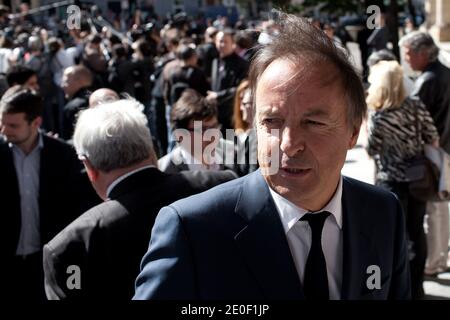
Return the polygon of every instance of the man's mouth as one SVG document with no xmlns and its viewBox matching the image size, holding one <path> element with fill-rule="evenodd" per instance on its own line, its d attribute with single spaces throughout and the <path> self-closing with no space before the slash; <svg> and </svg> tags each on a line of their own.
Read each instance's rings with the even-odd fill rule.
<svg viewBox="0 0 450 320">
<path fill-rule="evenodd" d="M 281 168 L 282 171 L 290 175 L 300 175 L 308 173 L 311 169 L 309 168 L 302 169 L 298 168 Z"/>
</svg>

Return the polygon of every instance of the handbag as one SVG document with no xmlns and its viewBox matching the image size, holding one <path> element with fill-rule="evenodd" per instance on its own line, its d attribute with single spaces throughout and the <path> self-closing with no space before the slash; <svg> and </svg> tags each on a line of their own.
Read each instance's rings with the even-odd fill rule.
<svg viewBox="0 0 450 320">
<path fill-rule="evenodd" d="M 422 152 L 411 159 L 409 165 L 405 171 L 405 175 L 409 183 L 408 188 L 411 195 L 417 199 L 424 201 L 441 201 L 441 197 L 439 197 L 439 181 L 440 173 L 438 168 L 431 160 L 427 158 L 423 149 Z M 419 126 L 418 105 L 416 105 L 415 116 L 415 125 L 417 141 L 418 145 L 421 145 L 421 131 Z"/>
</svg>

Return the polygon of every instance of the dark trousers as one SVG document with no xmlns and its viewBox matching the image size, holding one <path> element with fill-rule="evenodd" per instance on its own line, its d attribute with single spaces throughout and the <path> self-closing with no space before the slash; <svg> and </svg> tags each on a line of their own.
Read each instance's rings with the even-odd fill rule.
<svg viewBox="0 0 450 320">
<path fill-rule="evenodd" d="M 426 203 L 411 196 L 408 189 L 408 183 L 404 182 L 382 181 L 377 181 L 377 185 L 389 190 L 397 195 L 402 205 L 406 220 L 406 227 L 408 238 L 408 246 L 410 258 L 411 286 L 412 299 L 422 299 L 424 296 L 423 284 L 425 264 L 427 255 L 427 247 L 426 238 L 424 230 L 424 218 L 426 210 Z"/>
<path fill-rule="evenodd" d="M 46 300 L 44 285 L 43 260 L 42 251 L 23 257 L 21 256 L 14 256 L 12 263 L 12 267 L 6 281 L 9 287 L 9 293 L 11 300 L 35 302 L 42 302 Z"/>
</svg>

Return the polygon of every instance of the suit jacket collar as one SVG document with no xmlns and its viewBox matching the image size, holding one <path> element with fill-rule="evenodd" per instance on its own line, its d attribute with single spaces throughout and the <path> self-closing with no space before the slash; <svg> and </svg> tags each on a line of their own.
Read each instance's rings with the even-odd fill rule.
<svg viewBox="0 0 450 320">
<path fill-rule="evenodd" d="M 180 146 L 177 146 L 172 150 L 170 158 L 170 165 L 177 169 L 176 172 L 185 171 L 189 170 L 189 166 L 185 163 L 182 150 Z"/>
<path fill-rule="evenodd" d="M 106 193 L 108 199 L 111 192 L 119 183 L 127 178 L 132 175 L 138 172 L 146 169 L 152 167 L 156 167 L 153 165 L 145 165 L 147 166 L 142 166 L 138 168 L 127 172 L 118 177 L 111 183 L 109 185 L 107 188 Z"/>
<path fill-rule="evenodd" d="M 120 197 L 125 194 L 130 192 L 136 189 L 150 186 L 155 185 L 156 187 L 156 182 L 160 182 L 166 174 L 154 167 L 150 167 L 136 172 L 119 182 L 111 191 L 109 195 L 110 199 L 114 200 Z"/>
<path fill-rule="evenodd" d="M 234 211 L 246 221 L 246 226 L 235 235 L 235 240 L 245 260 L 260 286 L 265 297 L 269 299 L 303 299 L 304 295 L 301 283 L 298 276 L 281 222 L 267 185 L 259 170 L 244 177 L 243 188 Z M 366 269 L 369 265 L 377 263 L 372 259 L 377 258 L 376 249 L 371 241 L 372 227 L 365 216 L 370 211 L 369 204 L 360 197 L 359 190 L 349 178 L 343 177 L 343 228 L 342 226 L 344 240 L 343 253 L 343 271 L 341 293 L 341 299 L 360 299 L 364 297 L 364 289 L 367 278 Z"/>
<path fill-rule="evenodd" d="M 69 101 L 73 100 L 77 98 L 87 99 L 88 101 L 89 96 L 91 92 L 90 92 L 89 88 L 85 87 L 80 89 L 71 97 L 70 97 Z"/>
</svg>

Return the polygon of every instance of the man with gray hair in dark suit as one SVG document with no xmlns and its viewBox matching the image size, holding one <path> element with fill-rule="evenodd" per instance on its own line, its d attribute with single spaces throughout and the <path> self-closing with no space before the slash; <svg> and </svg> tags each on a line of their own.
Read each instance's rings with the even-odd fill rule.
<svg viewBox="0 0 450 320">
<path fill-rule="evenodd" d="M 181 198 L 189 196 L 236 177 L 233 172 L 189 172 L 178 174 L 166 174 L 157 169 L 157 161 L 142 105 L 134 100 L 121 100 L 113 102 L 100 104 L 95 107 L 82 111 L 76 125 L 73 141 L 78 155 L 85 167 L 93 187 L 104 202 L 86 212 L 68 226 L 44 247 L 45 292 L 49 299 L 95 299 L 130 300 L 134 291 L 134 281 L 139 271 L 139 263 L 148 245 L 152 226 L 157 213 L 161 207 Z"/>
<path fill-rule="evenodd" d="M 417 96 L 424 103 L 431 115 L 440 137 L 439 141 L 441 148 L 450 155 L 450 69 L 441 63 L 438 58 L 439 54 L 439 48 L 429 33 L 414 31 L 401 38 L 399 44 L 403 47 L 406 61 L 413 70 L 421 72 L 415 83 L 412 95 Z M 419 240 L 420 245 L 414 245 L 415 257 L 415 262 L 411 269 L 412 275 L 423 280 L 423 274 L 434 276 L 447 270 L 449 231 L 449 211 L 448 202 L 427 202 L 427 220 L 428 230 L 426 240 L 422 230 L 419 235 L 411 235 Z M 423 290 L 420 286 L 416 291 L 422 291 L 416 294 L 423 295 Z"/>
</svg>

